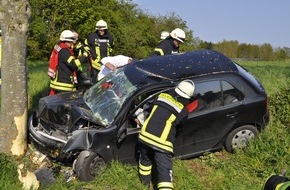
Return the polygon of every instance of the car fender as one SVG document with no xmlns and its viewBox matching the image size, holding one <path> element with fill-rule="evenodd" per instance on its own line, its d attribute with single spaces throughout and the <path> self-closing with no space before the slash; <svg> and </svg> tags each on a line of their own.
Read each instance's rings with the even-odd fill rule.
<svg viewBox="0 0 290 190">
<path fill-rule="evenodd" d="M 64 154 L 65 153 L 74 152 L 80 152 L 83 150 L 90 150 L 98 154 L 106 161 L 110 160 L 114 157 L 113 152 L 114 147 L 115 147 L 113 143 L 114 141 L 115 131 L 116 127 L 107 127 L 109 128 L 99 129 L 86 129 L 78 130 L 73 133 L 73 135 L 66 144 L 63 149 Z M 111 138 L 106 138 L 109 137 Z"/>
</svg>

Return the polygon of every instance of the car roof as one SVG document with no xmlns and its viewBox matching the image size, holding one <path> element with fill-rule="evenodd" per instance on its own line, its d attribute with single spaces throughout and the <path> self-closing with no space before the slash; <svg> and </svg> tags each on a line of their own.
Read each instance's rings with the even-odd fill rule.
<svg viewBox="0 0 290 190">
<path fill-rule="evenodd" d="M 129 80 L 136 84 L 145 83 L 159 82 L 164 80 L 173 81 L 182 79 L 186 78 L 218 73 L 231 72 L 239 72 L 234 62 L 224 55 L 216 51 L 210 50 L 197 50 L 183 53 L 162 56 L 152 57 L 140 60 L 128 65 L 124 69 L 125 74 L 128 76 Z"/>
</svg>

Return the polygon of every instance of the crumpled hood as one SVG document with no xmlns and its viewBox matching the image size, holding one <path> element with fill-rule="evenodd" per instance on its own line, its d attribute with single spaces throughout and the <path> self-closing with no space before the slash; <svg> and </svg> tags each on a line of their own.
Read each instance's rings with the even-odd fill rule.
<svg viewBox="0 0 290 190">
<path fill-rule="evenodd" d="M 97 123 L 97 121 L 94 116 L 90 109 L 86 104 L 83 99 L 83 92 L 67 92 L 69 93 L 56 94 L 58 95 L 44 97 L 39 100 L 39 117 L 41 125 L 48 131 L 55 129 L 65 132 L 70 132 L 73 130 L 73 126 L 80 118 L 84 118 L 89 121 Z"/>
</svg>

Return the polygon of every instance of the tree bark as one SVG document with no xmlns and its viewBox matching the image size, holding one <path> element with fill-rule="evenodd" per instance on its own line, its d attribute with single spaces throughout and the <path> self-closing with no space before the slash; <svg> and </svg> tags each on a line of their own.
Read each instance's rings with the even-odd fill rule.
<svg viewBox="0 0 290 190">
<path fill-rule="evenodd" d="M 27 95 L 27 76 L 26 53 L 26 45 L 28 33 L 29 21 L 31 14 L 31 8 L 29 2 L 26 0 L 1 0 L 0 18 L 2 33 L 2 62 L 1 75 L 2 79 L 1 92 L 0 139 L 0 152 L 19 156 L 24 155 L 27 147 L 27 104 L 28 100 Z"/>
</svg>

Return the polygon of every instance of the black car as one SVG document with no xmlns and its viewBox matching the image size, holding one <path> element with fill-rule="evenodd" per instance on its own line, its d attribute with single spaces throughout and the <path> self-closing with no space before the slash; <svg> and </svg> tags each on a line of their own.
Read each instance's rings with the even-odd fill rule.
<svg viewBox="0 0 290 190">
<path fill-rule="evenodd" d="M 189 115 L 187 119 L 178 126 L 174 150 L 175 157 L 183 159 L 195 157 L 204 153 L 217 151 L 224 148 L 231 153 L 236 148 L 246 146 L 250 140 L 266 127 L 269 121 L 269 115 L 267 101 L 267 95 L 261 83 L 257 80 L 246 70 L 219 52 L 207 50 L 199 50 L 179 54 L 149 58 L 137 61 L 122 68 L 108 75 L 86 91 L 80 91 L 59 94 L 39 99 L 39 107 L 29 119 L 29 134 L 31 141 L 37 149 L 55 161 L 68 165 L 73 166 L 76 175 L 80 180 L 89 181 L 93 179 L 104 165 L 112 160 L 116 160 L 126 163 L 136 163 L 138 156 L 138 148 L 137 137 L 141 127 L 135 122 L 137 112 L 142 108 L 149 105 L 160 92 L 165 92 L 173 88 L 176 84 L 185 79 L 191 79 L 197 85 L 193 100 L 197 99 L 199 104 L 196 110 Z"/>
</svg>

